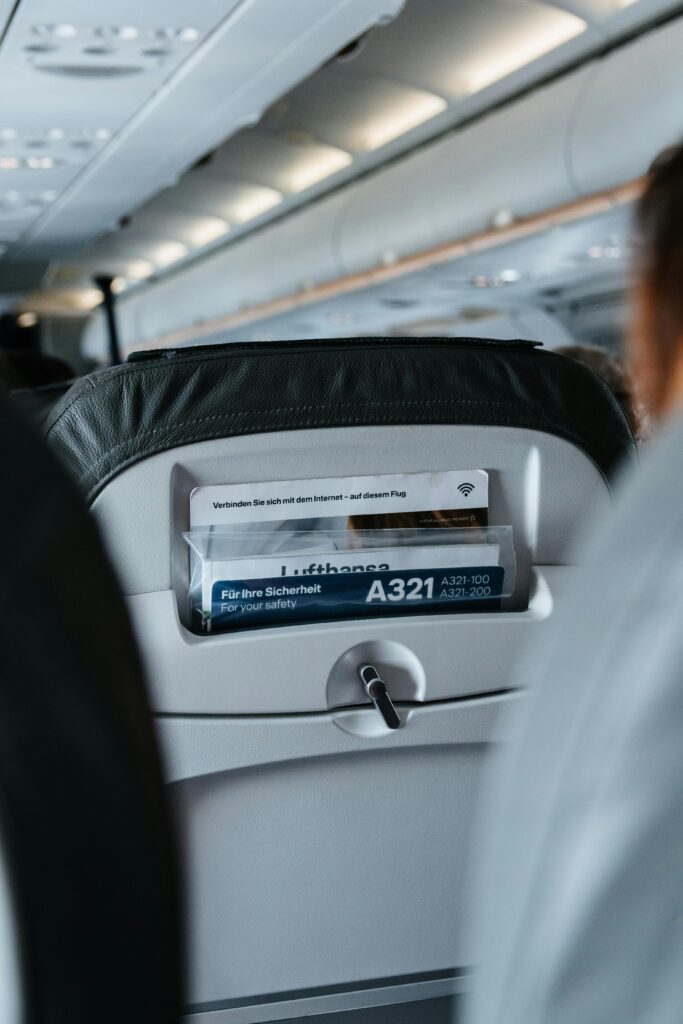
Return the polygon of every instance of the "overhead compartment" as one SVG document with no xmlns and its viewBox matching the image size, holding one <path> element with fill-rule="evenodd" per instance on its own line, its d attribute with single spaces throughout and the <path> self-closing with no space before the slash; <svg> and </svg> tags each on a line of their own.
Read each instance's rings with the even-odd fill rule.
<svg viewBox="0 0 683 1024">
<path fill-rule="evenodd" d="M 344 272 L 335 243 L 335 226 L 346 198 L 345 194 L 337 193 L 223 250 L 121 299 L 119 303 L 119 331 L 124 349 L 152 341 L 169 333 L 189 328 L 298 291 L 302 291 L 338 277 Z M 91 319 L 84 336 L 84 353 L 98 360 L 106 352 L 105 323 L 101 313 Z"/>
<path fill-rule="evenodd" d="M 514 219 L 529 217 L 588 194 L 621 185 L 641 175 L 659 151 L 683 135 L 683 116 L 678 99 L 683 88 L 683 18 L 562 78 L 280 220 L 193 265 L 120 299 L 122 337 L 125 348 L 165 340 L 165 335 L 207 322 L 206 330 L 195 335 L 198 340 L 223 330 L 222 318 L 414 254 L 438 244 L 452 242 L 489 229 L 501 212 Z M 95 317 L 86 334 L 86 352 L 97 359 L 106 352 L 103 318 Z"/>
<path fill-rule="evenodd" d="M 339 223 L 339 251 L 345 273 L 355 273 L 399 258 L 435 244 L 437 240 L 430 212 L 429 190 L 425 183 L 429 180 L 434 158 L 434 146 L 429 146 L 346 188 L 346 201 Z"/>
<path fill-rule="evenodd" d="M 575 195 L 566 160 L 565 147 L 571 118 L 580 93 L 590 72 L 585 67 L 555 83 L 503 108 L 441 141 L 433 150 L 430 174 L 415 184 L 429 196 L 435 235 L 438 241 L 445 242 L 485 230 L 492 226 L 494 217 L 503 209 L 518 219 L 571 200 Z"/>
<path fill-rule="evenodd" d="M 683 139 L 683 107 L 680 100 L 683 90 L 683 18 L 660 28 L 617 50 L 594 66 L 588 85 L 581 98 L 571 134 L 569 148 L 573 180 L 582 195 L 616 186 L 643 175 L 659 151 Z"/>
<path fill-rule="evenodd" d="M 285 218 L 271 229 L 265 229 L 261 234 L 259 248 L 262 274 L 266 291 L 258 301 L 266 301 L 319 285 L 335 279 L 344 273 L 336 242 L 337 228 L 341 213 L 347 200 L 346 192 L 338 192 Z"/>
<path fill-rule="evenodd" d="M 397 16 L 406 0 L 300 0 L 295 5 L 276 0 L 261 0 L 257 3 L 216 0 L 196 5 L 207 21 L 210 8 L 215 18 L 205 25 L 197 12 L 205 38 L 172 75 L 155 82 L 147 93 L 140 85 L 140 95 L 106 149 L 83 170 L 22 239 L 22 248 L 62 258 L 65 238 L 74 246 L 82 245 L 109 229 L 121 216 L 135 210 L 166 185 L 173 183 L 193 162 L 221 144 L 242 127 L 256 122 L 264 110 L 348 43 L 378 23 Z M 127 0 L 128 15 L 117 10 L 123 24 L 136 25 L 135 9 L 145 19 L 165 24 L 184 23 L 169 3 L 134 4 Z M 23 0 L 11 32 L 30 31 L 30 24 L 51 20 L 41 15 L 39 0 Z M 86 99 L 101 109 L 110 95 L 101 96 L 108 83 L 90 78 L 87 97 L 78 78 L 82 106 Z M 83 0 L 72 0 L 71 9 L 74 22 L 92 23 L 92 4 Z M 52 102 L 76 87 L 73 80 L 55 77 L 47 92 Z M 131 73 L 131 81 L 143 83 L 146 76 Z"/>
</svg>

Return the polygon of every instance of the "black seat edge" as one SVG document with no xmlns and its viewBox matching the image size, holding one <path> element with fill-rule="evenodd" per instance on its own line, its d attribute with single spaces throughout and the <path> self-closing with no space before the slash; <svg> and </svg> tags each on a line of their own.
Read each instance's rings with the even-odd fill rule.
<svg viewBox="0 0 683 1024">
<path fill-rule="evenodd" d="M 636 455 L 635 441 L 622 409 L 606 382 L 581 364 L 538 348 L 535 342 L 440 338 L 413 339 L 355 338 L 330 341 L 253 343 L 164 350 L 82 378 L 53 409 L 46 426 L 47 437 L 72 472 L 89 501 L 93 501 L 107 483 L 125 468 L 158 452 L 195 442 L 243 434 L 328 427 L 427 424 L 470 424 L 525 428 L 557 435 L 582 449 L 608 480 L 618 462 Z"/>
</svg>

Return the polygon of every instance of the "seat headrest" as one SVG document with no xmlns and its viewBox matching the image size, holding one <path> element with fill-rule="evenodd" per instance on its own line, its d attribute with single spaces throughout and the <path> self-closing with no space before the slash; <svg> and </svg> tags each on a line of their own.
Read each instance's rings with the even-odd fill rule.
<svg viewBox="0 0 683 1024">
<path fill-rule="evenodd" d="M 468 424 L 525 428 L 559 436 L 583 450 L 607 479 L 618 462 L 635 451 L 633 436 L 622 409 L 605 381 L 577 362 L 539 349 L 536 342 L 489 341 L 480 339 L 368 339 L 232 344 L 142 353 L 124 365 L 95 373 L 79 381 L 53 410 L 45 430 L 91 502 L 120 471 L 156 453 L 200 441 L 275 431 L 355 426 L 430 424 Z"/>
</svg>

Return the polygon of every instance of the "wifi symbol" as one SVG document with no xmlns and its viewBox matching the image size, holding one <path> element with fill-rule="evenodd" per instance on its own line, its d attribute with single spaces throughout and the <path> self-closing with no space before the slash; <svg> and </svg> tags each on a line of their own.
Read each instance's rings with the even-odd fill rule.
<svg viewBox="0 0 683 1024">
<path fill-rule="evenodd" d="M 459 491 L 463 496 L 468 497 L 475 490 L 475 486 L 468 482 L 464 482 L 457 487 Z"/>
</svg>

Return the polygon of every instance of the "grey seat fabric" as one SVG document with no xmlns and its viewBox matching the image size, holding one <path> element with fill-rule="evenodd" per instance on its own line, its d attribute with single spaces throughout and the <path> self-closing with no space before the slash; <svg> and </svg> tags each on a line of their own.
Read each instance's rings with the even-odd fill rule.
<svg viewBox="0 0 683 1024">
<path fill-rule="evenodd" d="M 680 469 L 683 450 L 683 417 L 648 454 L 642 472 L 625 484 L 613 515 L 604 521 L 586 552 L 580 581 L 541 646 L 518 674 L 518 682 L 534 690 L 512 733 L 510 744 L 493 774 L 494 792 L 480 830 L 488 852 L 479 880 L 476 911 L 479 976 L 467 1024 L 672 1024 L 683 1019 L 680 954 L 683 935 L 683 487 Z"/>
<path fill-rule="evenodd" d="M 0 867 L 9 887 L 20 972 L 21 1019 L 34 1024 L 171 1024 L 180 1011 L 182 976 L 179 882 L 174 841 L 142 672 L 126 611 L 96 529 L 69 478 L 38 436 L 34 436 L 7 402 L 0 400 L 0 463 L 5 488 L 0 506 L 0 532 L 4 547 L 0 595 Z"/>
</svg>

